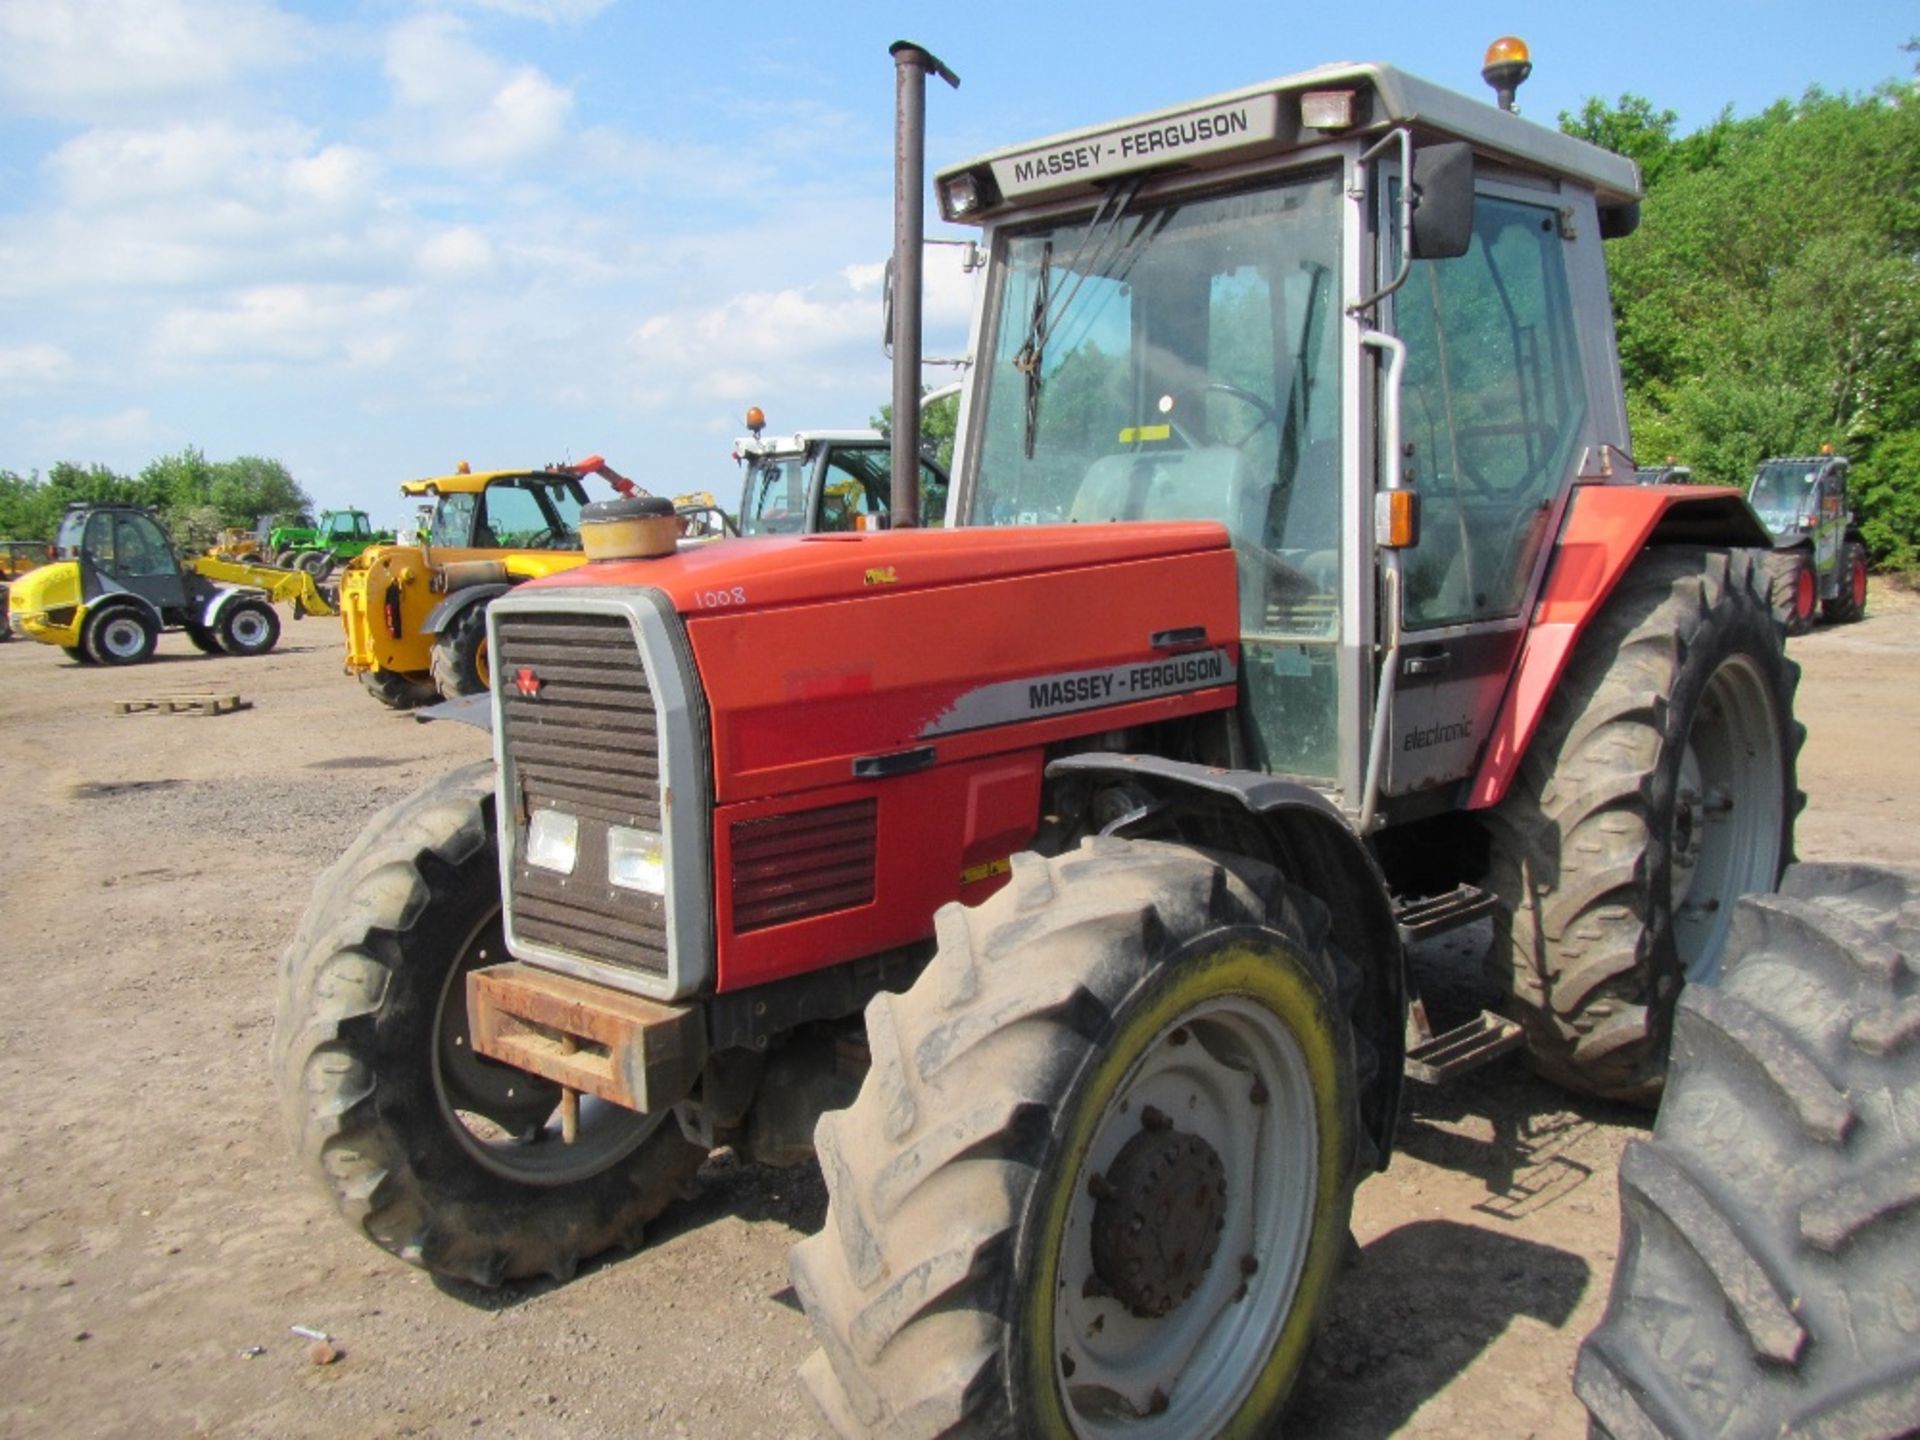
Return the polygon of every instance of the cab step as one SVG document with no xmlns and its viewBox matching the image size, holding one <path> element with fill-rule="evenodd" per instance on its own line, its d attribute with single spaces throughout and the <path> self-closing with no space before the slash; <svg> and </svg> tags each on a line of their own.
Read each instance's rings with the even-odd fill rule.
<svg viewBox="0 0 1920 1440">
<path fill-rule="evenodd" d="M 1476 886 L 1463 883 L 1451 891 L 1435 896 L 1397 897 L 1394 904 L 1395 923 L 1403 944 L 1411 944 L 1464 926 L 1490 913 L 1500 903 L 1496 894 Z"/>
<path fill-rule="evenodd" d="M 1422 999 L 1414 998 L 1409 1010 L 1405 1072 L 1409 1079 L 1437 1086 L 1522 1047 L 1525 1040 L 1520 1023 L 1485 1010 L 1469 1021 L 1436 1035 L 1433 1031 Z"/>
</svg>

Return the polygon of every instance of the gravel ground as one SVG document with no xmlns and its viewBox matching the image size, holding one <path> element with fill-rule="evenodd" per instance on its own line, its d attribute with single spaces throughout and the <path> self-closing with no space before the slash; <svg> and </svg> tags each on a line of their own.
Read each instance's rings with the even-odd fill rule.
<svg viewBox="0 0 1920 1440">
<path fill-rule="evenodd" d="M 0 1433 L 12 1436 L 215 1435 L 812 1436 L 790 1371 L 811 1347 L 785 1276 L 786 1248 L 821 1223 L 826 1200 L 817 1174 L 709 1161 L 699 1197 L 668 1212 L 641 1253 L 601 1261 L 572 1281 L 484 1292 L 437 1284 L 352 1236 L 288 1157 L 266 1061 L 274 961 L 320 872 L 377 809 L 487 748 L 477 731 L 386 714 L 339 672 L 337 633 L 308 621 L 265 660 L 202 659 L 168 636 L 157 664 L 126 672 L 82 668 L 30 642 L 0 645 L 0 778 L 8 841 L 0 894 L 0 1084 L 17 1097 L 0 1124 Z M 1599 1317 L 1617 1239 L 1614 1164 L 1645 1116 L 1561 1095 L 1508 1060 L 1441 1091 L 1410 1087 L 1395 1164 L 1360 1190 L 1355 1225 L 1361 1248 L 1297 1399 L 1291 1433 L 1350 1440 L 1388 1435 L 1584 1437 L 1585 1419 L 1566 1382 L 1578 1341 Z M 1920 764 L 1903 744 L 1920 694 L 1920 603 L 1878 590 L 1870 619 L 1792 642 L 1805 669 L 1802 855 L 1920 861 Z M 123 698 L 237 691 L 252 708 L 216 719 L 108 713 Z M 1472 937 L 1422 958 L 1424 976 L 1457 999 L 1477 965 Z M 292 1324 L 327 1331 L 345 1355 L 315 1366 Z"/>
</svg>

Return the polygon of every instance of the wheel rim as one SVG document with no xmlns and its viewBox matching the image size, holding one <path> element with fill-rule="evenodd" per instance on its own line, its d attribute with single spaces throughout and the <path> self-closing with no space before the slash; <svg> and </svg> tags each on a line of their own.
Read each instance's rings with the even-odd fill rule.
<svg viewBox="0 0 1920 1440">
<path fill-rule="evenodd" d="M 1697 706 L 1682 753 L 1676 784 L 1670 855 L 1673 932 L 1684 974 L 1689 983 L 1715 980 L 1735 900 L 1740 894 L 1771 889 L 1778 878 L 1785 799 L 1781 731 L 1772 692 L 1758 668 L 1743 655 L 1726 660 L 1712 675 Z"/>
<path fill-rule="evenodd" d="M 441 991 L 435 1013 L 433 1079 L 442 1118 L 464 1150 L 483 1167 L 506 1179 L 531 1185 L 557 1186 L 589 1178 L 616 1163 L 644 1142 L 663 1120 L 664 1114 L 643 1115 L 587 1095 L 580 1098 L 577 1137 L 569 1146 L 562 1137 L 559 1113 L 560 1087 L 535 1076 L 475 1054 L 471 1045 L 465 999 L 467 973 L 506 958 L 500 911 L 483 918 L 469 935 Z"/>
<path fill-rule="evenodd" d="M 1320 1138 L 1307 1062 L 1292 1032 L 1264 1006 L 1230 994 L 1188 1009 L 1155 1037 L 1128 1072 L 1098 1122 L 1084 1161 L 1072 1177 L 1052 1319 L 1052 1376 L 1070 1426 L 1083 1439 L 1214 1434 L 1244 1402 L 1275 1348 L 1301 1277 L 1315 1214 Z M 1142 1301 L 1165 1313 L 1143 1318 L 1133 1307 Z M 1142 1273 L 1129 1280 L 1125 1271 L 1137 1259 Z"/>
<path fill-rule="evenodd" d="M 229 633 L 236 643 L 244 648 L 256 648 L 264 643 L 268 634 L 268 623 L 266 617 L 253 608 L 249 607 L 238 611 L 233 615 L 229 627 Z"/>
<path fill-rule="evenodd" d="M 103 622 L 100 634 L 100 649 L 113 660 L 123 661 L 135 659 L 141 654 L 147 644 L 147 632 L 139 621 L 129 616 L 114 616 Z"/>
</svg>

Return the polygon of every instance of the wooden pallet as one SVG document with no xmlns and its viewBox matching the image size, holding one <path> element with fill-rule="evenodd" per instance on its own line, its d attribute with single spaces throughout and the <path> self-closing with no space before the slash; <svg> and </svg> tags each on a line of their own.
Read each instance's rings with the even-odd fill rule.
<svg viewBox="0 0 1920 1440">
<path fill-rule="evenodd" d="M 116 702 L 111 714 L 123 715 L 142 714 L 161 714 L 217 716 L 251 708 L 251 703 L 234 694 L 204 694 L 136 699 Z"/>
</svg>

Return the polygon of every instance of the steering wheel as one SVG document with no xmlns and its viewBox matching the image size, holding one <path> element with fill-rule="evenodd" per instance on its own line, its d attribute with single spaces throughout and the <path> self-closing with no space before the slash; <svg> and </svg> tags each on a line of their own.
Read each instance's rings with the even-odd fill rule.
<svg viewBox="0 0 1920 1440">
<path fill-rule="evenodd" d="M 1218 392 L 1223 396 L 1233 396 L 1244 405 L 1250 405 L 1260 412 L 1260 417 L 1248 431 L 1239 438 L 1226 443 L 1235 449 L 1246 449 L 1246 443 L 1268 426 L 1279 426 L 1281 415 L 1269 400 L 1228 380 L 1209 380 L 1204 384 L 1194 387 L 1193 396 L 1205 396 L 1210 392 Z M 1167 411 L 1167 426 L 1187 444 L 1188 449 L 1198 449 L 1198 445 L 1180 421 L 1173 419 L 1173 410 Z"/>
</svg>

